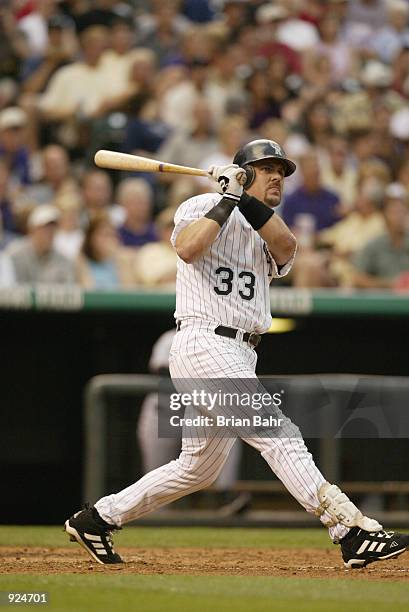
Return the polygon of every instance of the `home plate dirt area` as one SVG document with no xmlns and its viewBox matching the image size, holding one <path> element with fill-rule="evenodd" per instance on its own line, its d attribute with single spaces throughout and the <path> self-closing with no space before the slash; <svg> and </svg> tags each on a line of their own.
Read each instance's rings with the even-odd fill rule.
<svg viewBox="0 0 409 612">
<path fill-rule="evenodd" d="M 127 563 L 110 566 L 103 566 L 92 561 L 80 547 L 73 544 L 72 547 L 0 547 L 0 574 L 84 574 L 109 572 L 113 573 L 146 575 L 165 574 L 180 574 L 196 576 L 217 575 L 255 576 L 337 578 L 341 577 L 362 580 L 405 581 L 409 580 L 409 553 L 404 554 L 397 559 L 373 564 L 361 570 L 347 570 L 343 568 L 339 548 L 321 550 L 312 548 L 290 549 L 246 548 L 161 547 L 148 548 L 122 547 L 118 550 Z"/>
</svg>

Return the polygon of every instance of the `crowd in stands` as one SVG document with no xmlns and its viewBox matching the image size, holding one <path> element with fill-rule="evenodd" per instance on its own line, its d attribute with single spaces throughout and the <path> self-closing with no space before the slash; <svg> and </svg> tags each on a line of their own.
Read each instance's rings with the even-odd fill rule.
<svg viewBox="0 0 409 612">
<path fill-rule="evenodd" d="M 170 244 L 174 212 L 183 199 L 214 189 L 208 179 L 167 174 L 133 174 L 97 169 L 92 160 L 100 147 L 148 156 L 178 164 L 201 167 L 229 163 L 239 146 L 253 138 L 269 138 L 281 143 L 299 168 L 286 182 L 284 198 L 278 211 L 297 236 L 299 252 L 291 275 L 278 282 L 300 287 L 347 287 L 409 290 L 409 0 L 109 0 L 4 0 L 0 6 L 0 288 L 22 283 L 76 283 L 88 289 L 174 287 L 177 258 Z"/>
</svg>

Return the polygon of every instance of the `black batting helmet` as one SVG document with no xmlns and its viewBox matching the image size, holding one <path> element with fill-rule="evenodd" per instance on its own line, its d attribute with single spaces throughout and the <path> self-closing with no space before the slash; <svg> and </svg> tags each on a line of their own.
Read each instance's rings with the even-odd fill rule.
<svg viewBox="0 0 409 612">
<path fill-rule="evenodd" d="M 267 159 L 275 159 L 283 162 L 285 169 L 285 177 L 290 176 L 296 170 L 296 166 L 294 162 L 287 158 L 284 151 L 280 145 L 274 141 L 266 139 L 258 139 L 248 143 L 238 150 L 234 157 L 233 162 L 246 170 L 247 178 L 244 188 L 248 190 L 255 178 L 255 172 L 250 164 L 257 161 Z"/>
</svg>

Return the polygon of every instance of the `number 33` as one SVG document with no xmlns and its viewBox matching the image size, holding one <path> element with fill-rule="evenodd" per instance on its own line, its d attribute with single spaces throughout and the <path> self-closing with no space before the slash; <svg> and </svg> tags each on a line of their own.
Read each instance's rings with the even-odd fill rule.
<svg viewBox="0 0 409 612">
<path fill-rule="evenodd" d="M 216 269 L 216 274 L 218 277 L 218 285 L 213 288 L 218 295 L 227 295 L 232 293 L 234 274 L 232 269 L 225 267 L 220 267 Z M 249 300 L 253 299 L 255 292 L 254 288 L 256 279 L 254 274 L 249 271 L 241 271 L 238 275 L 239 279 L 244 279 L 244 290 L 239 290 L 238 292 L 241 298 L 245 300 Z"/>
</svg>

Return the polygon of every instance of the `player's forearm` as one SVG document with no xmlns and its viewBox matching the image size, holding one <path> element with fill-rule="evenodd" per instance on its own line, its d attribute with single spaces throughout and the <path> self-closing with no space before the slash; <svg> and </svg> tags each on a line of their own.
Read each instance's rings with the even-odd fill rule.
<svg viewBox="0 0 409 612">
<path fill-rule="evenodd" d="M 256 198 L 245 193 L 241 197 L 239 207 L 240 211 L 253 228 L 255 229 L 266 243 L 271 254 L 278 265 L 283 265 L 287 263 L 295 253 L 297 243 L 295 237 L 281 218 L 276 215 L 273 209 Z"/>
<path fill-rule="evenodd" d="M 283 221 L 278 215 L 273 215 L 266 223 L 263 227 L 258 230 L 259 234 L 267 244 L 269 250 L 272 256 L 278 265 L 285 265 L 293 256 L 295 252 L 297 244 L 296 238 Z"/>
<path fill-rule="evenodd" d="M 221 226 L 213 219 L 203 218 L 193 222 L 185 228 L 181 230 L 176 239 L 175 247 L 178 255 L 185 263 L 193 263 L 202 257 L 209 249 L 218 235 Z"/>
</svg>

